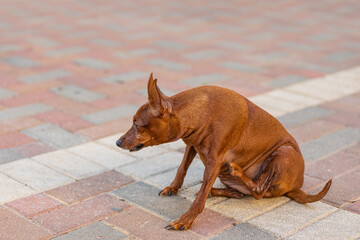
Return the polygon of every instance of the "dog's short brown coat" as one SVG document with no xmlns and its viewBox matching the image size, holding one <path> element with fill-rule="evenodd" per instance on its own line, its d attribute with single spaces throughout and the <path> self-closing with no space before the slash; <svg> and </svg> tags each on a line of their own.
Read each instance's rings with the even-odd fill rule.
<svg viewBox="0 0 360 240">
<path fill-rule="evenodd" d="M 167 97 L 161 92 L 151 74 L 148 83 L 148 102 L 139 108 L 133 119 L 133 126 L 116 142 L 119 147 L 133 151 L 139 150 L 144 147 L 175 141 L 181 138 L 186 144 L 185 153 L 174 180 L 171 184 L 159 193 L 163 196 L 169 196 L 177 193 L 182 185 L 186 172 L 197 153 L 205 167 L 202 186 L 189 210 L 176 221 L 167 226 L 168 229 L 181 230 L 189 228 L 196 217 L 204 208 L 208 196 L 222 196 L 240 198 L 244 195 L 251 195 L 257 199 L 264 197 L 275 197 L 285 195 L 301 203 L 318 201 L 326 194 L 331 184 L 331 179 L 321 192 L 315 195 L 309 195 L 300 190 L 303 184 L 304 176 L 304 161 L 298 145 L 294 138 L 289 134 L 279 121 L 265 111 L 234 91 L 216 86 L 203 86 L 181 92 L 171 97 Z M 218 177 L 227 188 L 221 189 L 211 188 Z"/>
</svg>

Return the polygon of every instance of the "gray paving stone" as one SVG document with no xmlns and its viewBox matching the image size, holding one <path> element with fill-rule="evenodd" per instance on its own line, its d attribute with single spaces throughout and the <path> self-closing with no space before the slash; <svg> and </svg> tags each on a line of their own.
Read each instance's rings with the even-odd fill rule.
<svg viewBox="0 0 360 240">
<path fill-rule="evenodd" d="M 26 58 L 25 58 L 21 56 L 11 56 L 3 58 L 2 57 L 2 61 L 6 63 L 10 64 L 17 67 L 28 68 L 40 66 L 41 65 L 37 62 L 33 60 Z"/>
<path fill-rule="evenodd" d="M 193 51 L 185 54 L 182 56 L 188 59 L 195 60 L 200 60 L 209 59 L 217 57 L 221 55 L 221 52 L 214 50 L 203 50 L 201 51 Z"/>
<path fill-rule="evenodd" d="M 236 62 L 226 61 L 228 62 L 224 62 L 220 63 L 221 68 L 222 67 L 240 71 L 250 73 L 257 73 L 262 71 L 262 69 L 258 67 L 254 66 L 247 65 L 239 63 L 240 62 Z"/>
<path fill-rule="evenodd" d="M 339 68 L 334 67 L 336 66 L 330 66 L 320 65 L 308 62 L 303 62 L 296 64 L 296 66 L 293 66 L 302 69 L 309 70 L 313 71 L 327 74 L 332 73 L 338 70 Z"/>
<path fill-rule="evenodd" d="M 162 87 L 161 86 L 161 91 L 167 96 L 172 96 L 176 94 L 176 92 L 174 92 L 166 88 Z M 148 95 L 148 93 L 147 88 L 142 88 L 137 90 L 136 89 L 136 93 L 138 93 L 139 94 L 147 97 Z"/>
<path fill-rule="evenodd" d="M 188 65 L 176 62 L 163 59 L 152 59 L 147 61 L 148 64 L 153 65 L 155 66 L 164 68 L 170 70 L 177 71 L 181 71 L 186 70 L 190 67 Z"/>
<path fill-rule="evenodd" d="M 276 237 L 253 226 L 244 222 L 233 227 L 231 227 L 215 236 L 209 239 L 214 240 L 235 240 L 233 239 L 242 240 L 250 240 L 248 239 L 255 240 L 259 240 L 276 239 Z"/>
<path fill-rule="evenodd" d="M 360 141 L 360 129 L 351 128 L 347 127 L 342 129 L 335 132 L 330 133 L 323 136 L 314 140 L 310 141 L 300 145 L 301 150 L 304 157 L 305 161 L 311 161 L 315 160 L 320 159 L 330 154 L 340 150 L 356 142 Z"/>
<path fill-rule="evenodd" d="M 112 75 L 101 78 L 100 80 L 107 83 L 121 83 L 128 82 L 140 79 L 146 79 L 150 74 L 146 72 L 138 71 L 131 71 L 133 72 L 129 72 L 121 74 Z"/>
<path fill-rule="evenodd" d="M 74 63 L 82 66 L 99 70 L 104 70 L 112 68 L 114 65 L 108 62 L 103 61 L 91 58 L 80 58 L 82 59 L 78 59 L 74 60 Z"/>
<path fill-rule="evenodd" d="M 60 69 L 55 69 L 57 70 L 53 70 L 35 74 L 21 77 L 20 76 L 19 80 L 28 83 L 35 83 L 50 80 L 55 80 L 61 78 L 66 77 L 70 75 L 70 72 Z"/>
<path fill-rule="evenodd" d="M 214 83 L 223 81 L 227 79 L 228 77 L 228 76 L 221 74 L 206 74 L 208 75 L 203 75 L 190 78 L 181 81 L 184 83 L 193 87 L 198 86 L 209 84 L 214 84 Z"/>
<path fill-rule="evenodd" d="M 45 124 L 38 126 L 24 130 L 21 132 L 46 144 L 55 148 L 65 148 L 76 145 L 82 143 L 86 141 L 86 138 L 80 136 L 69 132 L 55 125 L 49 124 Z"/>
<path fill-rule="evenodd" d="M 99 124 L 105 123 L 108 122 L 119 119 L 126 116 L 130 116 L 135 114 L 138 108 L 137 106 L 131 105 L 124 105 L 117 107 L 97 112 L 82 116 L 82 118 L 92 123 Z"/>
<path fill-rule="evenodd" d="M 29 39 L 30 42 L 36 45 L 38 45 L 44 47 L 55 47 L 59 45 L 59 43 L 50 39 L 42 37 L 37 37 Z"/>
<path fill-rule="evenodd" d="M 0 88 L 0 100 L 3 99 L 9 98 L 15 96 L 15 93 L 12 92 L 2 88 Z"/>
<path fill-rule="evenodd" d="M 94 92 L 78 86 L 69 84 L 70 85 L 65 85 L 51 89 L 51 91 L 55 93 L 80 102 L 90 102 L 104 98 L 105 96 L 101 94 Z"/>
<path fill-rule="evenodd" d="M 203 175 L 205 168 L 202 162 L 198 159 L 198 160 L 193 162 L 190 166 L 187 172 L 182 188 L 187 188 L 194 185 L 201 183 L 203 179 Z M 152 185 L 159 186 L 157 187 L 163 188 L 168 187 L 175 177 L 177 172 L 177 168 L 173 169 L 173 170 L 160 174 L 148 178 L 144 181 Z"/>
<path fill-rule="evenodd" d="M 169 170 L 176 169 L 180 164 L 183 156 L 184 155 L 178 152 L 166 152 L 166 153 L 152 157 L 148 157 L 141 161 L 136 162 L 132 164 L 121 167 L 116 169 L 118 171 L 139 180 L 143 180 L 152 176 L 169 171 Z"/>
<path fill-rule="evenodd" d="M 238 42 L 224 41 L 219 43 L 219 46 L 233 50 L 238 50 L 240 51 L 249 50 L 252 48 L 248 46 L 240 43 Z"/>
<path fill-rule="evenodd" d="M 325 60 L 333 62 L 340 63 L 345 61 L 349 61 L 352 60 L 357 57 L 357 54 L 354 52 L 344 51 L 340 51 L 342 52 L 333 53 L 328 55 L 324 57 L 325 59 Z"/>
<path fill-rule="evenodd" d="M 116 240 L 127 239 L 128 237 L 127 235 L 107 225 L 100 222 L 97 222 L 70 232 L 66 234 L 65 234 L 52 239 L 55 240 L 77 240 L 81 239 L 92 240 L 97 240 L 99 239 L 104 240 Z"/>
<path fill-rule="evenodd" d="M 173 49 L 177 49 L 182 50 L 186 47 L 185 44 L 184 44 L 180 42 L 171 41 L 167 40 L 163 40 L 155 42 L 156 45 L 161 47 Z"/>
<path fill-rule="evenodd" d="M 93 39 L 91 42 L 101 46 L 109 47 L 116 48 L 114 47 L 119 47 L 121 44 L 118 42 L 106 39 Z"/>
<path fill-rule="evenodd" d="M 125 199 L 140 206 L 150 210 L 166 218 L 174 220 L 180 217 L 191 206 L 191 202 L 181 197 L 175 195 L 168 197 L 160 197 L 158 194 L 161 189 L 147 184 L 142 182 L 139 182 L 126 186 L 112 192 L 115 195 Z"/>
<path fill-rule="evenodd" d="M 295 42 L 283 42 L 281 43 L 280 44 L 280 45 L 285 47 L 297 50 L 306 51 L 315 51 L 317 47 L 309 45 Z"/>
<path fill-rule="evenodd" d="M 282 87 L 290 85 L 307 79 L 306 77 L 295 75 L 288 75 L 270 81 L 265 84 L 272 87 Z"/>
<path fill-rule="evenodd" d="M 23 184 L 1 173 L 0 174 L 0 200 L 0 204 L 2 204 L 6 202 L 9 202 L 13 200 L 18 199 L 22 197 L 31 195 L 36 193 L 35 191 Z"/>
<path fill-rule="evenodd" d="M 52 110 L 52 107 L 50 107 L 41 103 L 33 103 L 35 104 L 30 104 L 12 108 L 5 109 L 0 111 L 0 122 L 2 121 L 6 121 L 14 119 L 21 117 L 25 117 Z"/>
<path fill-rule="evenodd" d="M 3 44 L 5 45 L 1 45 L 0 48 L 0 53 L 10 52 L 15 51 L 21 50 L 22 48 L 21 46 L 14 44 Z"/>
<path fill-rule="evenodd" d="M 86 52 L 88 50 L 84 47 L 66 47 L 68 48 L 64 48 L 51 51 L 44 53 L 48 56 L 53 57 L 58 57 L 62 56 L 75 54 L 82 53 Z"/>
<path fill-rule="evenodd" d="M 0 164 L 1 164 L 16 160 L 23 158 L 25 156 L 23 156 L 19 153 L 12 149 L 0 149 Z"/>
<path fill-rule="evenodd" d="M 339 210 L 339 211 L 299 231 L 286 239 L 294 239 L 298 240 L 302 239 L 306 240 L 311 239 L 325 239 L 329 240 L 348 239 L 353 239 L 359 236 L 360 232 L 360 215 L 343 210 Z"/>
<path fill-rule="evenodd" d="M 317 106 L 313 107 L 311 107 L 298 111 L 279 117 L 278 119 L 285 127 L 290 128 L 288 127 L 293 127 L 301 125 L 311 121 L 331 115 L 335 112 L 334 111 L 324 108 Z"/>
<path fill-rule="evenodd" d="M 315 42 L 326 42 L 335 38 L 335 35 L 331 33 L 321 32 L 315 34 L 313 35 L 308 36 L 310 37 L 305 37 L 308 39 Z"/>
<path fill-rule="evenodd" d="M 126 58 L 137 57 L 150 55 L 156 53 L 156 51 L 155 49 L 147 48 L 140 48 L 127 52 L 119 52 L 114 55 L 120 58 Z"/>
</svg>

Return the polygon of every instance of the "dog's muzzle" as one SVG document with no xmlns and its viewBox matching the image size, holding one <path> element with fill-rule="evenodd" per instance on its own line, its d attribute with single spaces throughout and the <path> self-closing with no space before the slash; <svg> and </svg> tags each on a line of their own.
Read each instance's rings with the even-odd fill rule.
<svg viewBox="0 0 360 240">
<path fill-rule="evenodd" d="M 143 148 L 144 144 L 139 144 L 129 150 L 131 152 L 141 150 L 139 149 Z"/>
</svg>

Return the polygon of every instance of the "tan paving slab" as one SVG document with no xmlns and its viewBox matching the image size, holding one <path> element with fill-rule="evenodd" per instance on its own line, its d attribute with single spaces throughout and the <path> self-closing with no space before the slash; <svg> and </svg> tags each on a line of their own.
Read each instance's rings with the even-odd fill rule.
<svg viewBox="0 0 360 240">
<path fill-rule="evenodd" d="M 260 228 L 273 233 L 279 236 L 284 237 L 291 234 L 308 225 L 338 210 L 338 208 L 329 205 L 321 202 L 309 203 L 304 205 L 293 201 L 287 203 L 264 214 L 257 217 L 249 221 L 249 223 Z"/>
</svg>

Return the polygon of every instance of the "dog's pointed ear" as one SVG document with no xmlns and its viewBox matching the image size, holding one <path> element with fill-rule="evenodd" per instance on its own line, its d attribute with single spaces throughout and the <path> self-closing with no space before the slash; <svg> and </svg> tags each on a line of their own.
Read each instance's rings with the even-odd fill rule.
<svg viewBox="0 0 360 240">
<path fill-rule="evenodd" d="M 163 94 L 157 85 L 157 79 L 153 80 L 153 74 L 151 73 L 149 78 L 148 85 L 148 99 L 150 103 L 151 106 L 154 110 L 155 115 L 160 115 L 166 112 L 171 112 L 171 105 L 169 101 L 168 102 L 168 97 Z"/>
</svg>

